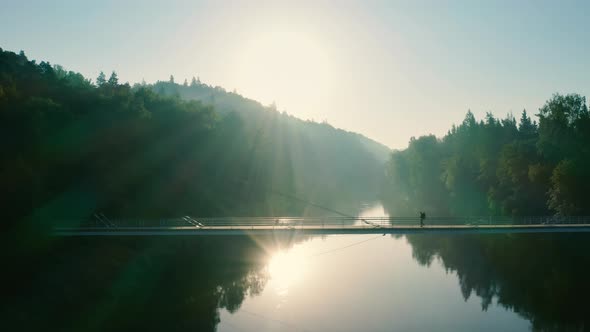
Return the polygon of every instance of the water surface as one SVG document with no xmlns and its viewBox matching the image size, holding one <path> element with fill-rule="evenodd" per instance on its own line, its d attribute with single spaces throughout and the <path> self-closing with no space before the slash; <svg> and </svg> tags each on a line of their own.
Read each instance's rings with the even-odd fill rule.
<svg viewBox="0 0 590 332">
<path fill-rule="evenodd" d="M 263 290 L 258 294 L 247 297 L 237 310 L 222 309 L 220 316 L 219 331 L 282 331 L 286 330 L 327 331 L 395 330 L 404 331 L 525 331 L 530 329 L 530 322 L 494 302 L 483 311 L 481 300 L 476 296 L 465 299 L 460 291 L 457 274 L 444 268 L 441 260 L 434 260 L 427 266 L 419 264 L 412 256 L 412 247 L 404 237 L 364 235 L 346 235 L 341 236 L 314 237 L 272 254 L 262 273 L 268 273 L 269 278 Z"/>
<path fill-rule="evenodd" d="M 590 324 L 590 308 L 586 302 L 590 294 L 590 237 L 586 234 L 529 234 L 361 235 L 301 236 L 294 233 L 274 236 L 249 237 L 245 236 L 101 237 L 53 238 L 42 246 L 43 252 L 11 258 L 5 273 L 3 298 L 0 302 L 0 319 L 8 330 L 97 331 L 399 331 L 584 331 Z M 357 215 L 372 216 L 384 213 L 382 207 L 368 204 Z"/>
</svg>

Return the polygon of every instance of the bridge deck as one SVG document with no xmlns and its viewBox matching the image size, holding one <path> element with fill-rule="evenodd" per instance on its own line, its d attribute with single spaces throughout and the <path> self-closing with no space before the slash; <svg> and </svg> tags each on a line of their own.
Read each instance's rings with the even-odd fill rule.
<svg viewBox="0 0 590 332">
<path fill-rule="evenodd" d="M 463 225 L 427 225 L 423 227 L 416 225 L 337 225 L 333 224 L 281 226 L 269 225 L 242 225 L 196 226 L 151 226 L 143 227 L 139 226 L 131 227 L 55 227 L 53 234 L 57 236 L 158 236 L 181 235 L 189 236 L 220 235 L 266 235 L 290 233 L 305 234 L 309 235 L 320 234 L 417 234 L 458 233 L 462 234 L 471 233 L 536 233 L 559 232 L 590 232 L 590 222 L 581 224 L 525 224 L 479 225 L 475 224 Z"/>
</svg>

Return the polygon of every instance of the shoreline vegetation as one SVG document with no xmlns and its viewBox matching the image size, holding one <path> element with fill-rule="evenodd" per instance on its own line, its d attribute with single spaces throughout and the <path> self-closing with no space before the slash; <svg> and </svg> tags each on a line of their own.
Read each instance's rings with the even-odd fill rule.
<svg viewBox="0 0 590 332">
<path fill-rule="evenodd" d="M 383 187 L 382 195 L 384 204 L 389 211 L 410 214 L 421 209 L 428 211 L 430 215 L 445 216 L 544 216 L 548 215 L 567 216 L 586 216 L 590 214 L 590 198 L 587 194 L 590 190 L 590 117 L 585 97 L 575 94 L 556 94 L 539 109 L 538 124 L 524 109 L 518 120 L 510 113 L 505 119 L 497 119 L 489 112 L 484 119 L 477 121 L 472 112 L 468 112 L 460 125 L 452 127 L 445 136 L 439 139 L 433 135 L 411 138 L 408 149 L 393 152 L 386 166 L 386 183 Z"/>
<path fill-rule="evenodd" d="M 175 83 L 174 78 L 152 84 L 120 84 L 114 71 L 108 78 L 102 72 L 94 82 L 78 73 L 44 62 L 31 61 L 23 54 L 0 50 L 0 120 L 3 124 L 0 181 L 7 195 L 4 209 L 9 229 L 25 220 L 36 227 L 47 227 L 41 221 L 54 217 L 87 218 L 98 212 L 119 217 L 166 217 L 184 215 L 215 216 L 239 215 L 248 216 L 318 214 L 307 202 L 344 209 L 347 214 L 357 211 L 360 203 L 380 198 L 390 215 L 412 215 L 424 210 L 431 216 L 487 215 L 491 216 L 588 215 L 590 200 L 585 194 L 590 188 L 590 118 L 585 97 L 575 94 L 555 95 L 538 111 L 538 122 L 524 110 L 518 120 L 511 115 L 499 120 L 489 113 L 479 122 L 470 110 L 461 124 L 455 126 L 441 139 L 433 135 L 411 138 L 407 149 L 392 152 L 386 147 L 361 135 L 335 128 L 328 124 L 302 120 L 219 87 L 212 87 L 195 78 L 182 84 Z"/>
<path fill-rule="evenodd" d="M 7 194 L 4 212 L 9 222 L 2 225 L 9 228 L 24 220 L 35 226 L 54 217 L 88 218 L 98 211 L 106 215 L 120 217 L 164 217 L 188 215 L 209 216 L 259 216 L 280 214 L 303 215 L 313 212 L 304 200 L 330 207 L 344 201 L 342 209 L 357 210 L 357 202 L 375 200 L 383 175 L 382 168 L 390 152 L 388 148 L 361 135 L 335 128 L 328 124 L 302 120 L 218 87 L 211 87 L 194 79 L 191 84 L 178 85 L 173 80 L 152 84 L 121 84 L 115 72 L 108 77 L 101 72 L 95 82 L 60 66 L 29 60 L 25 54 L 0 50 L 0 120 L 1 124 L 0 183 Z M 298 197 L 301 201 L 288 199 L 286 194 Z"/>
</svg>

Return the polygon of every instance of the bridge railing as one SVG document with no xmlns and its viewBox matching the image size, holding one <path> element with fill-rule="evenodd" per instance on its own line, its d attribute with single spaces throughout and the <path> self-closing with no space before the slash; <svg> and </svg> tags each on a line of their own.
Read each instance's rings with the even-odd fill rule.
<svg viewBox="0 0 590 332">
<path fill-rule="evenodd" d="M 412 226 L 420 225 L 420 218 L 416 217 L 290 217 L 224 217 L 212 218 L 208 217 L 202 218 L 185 216 L 177 218 L 153 219 L 131 218 L 96 218 L 76 220 L 65 220 L 55 223 L 57 228 L 119 229 L 154 228 L 201 228 L 205 229 L 209 227 L 224 228 L 258 228 L 262 227 L 271 228 L 349 228 L 391 227 Z M 539 216 L 517 217 L 485 216 L 471 216 L 467 217 L 429 217 L 424 220 L 424 226 L 474 226 L 545 225 L 585 224 L 590 224 L 590 216 Z"/>
</svg>

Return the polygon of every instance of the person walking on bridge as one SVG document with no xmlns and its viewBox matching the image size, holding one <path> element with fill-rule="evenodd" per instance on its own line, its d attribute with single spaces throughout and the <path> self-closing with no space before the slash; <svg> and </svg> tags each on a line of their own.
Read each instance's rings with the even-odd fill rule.
<svg viewBox="0 0 590 332">
<path fill-rule="evenodd" d="M 420 227 L 423 227 L 424 225 L 424 221 L 426 217 L 426 216 L 425 212 L 420 212 Z"/>
</svg>

